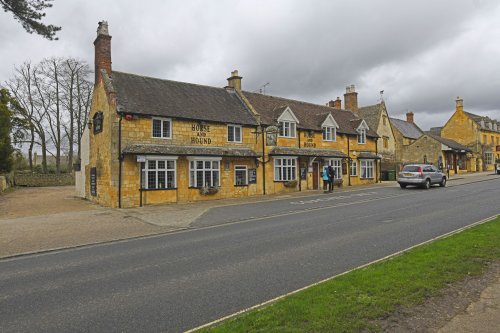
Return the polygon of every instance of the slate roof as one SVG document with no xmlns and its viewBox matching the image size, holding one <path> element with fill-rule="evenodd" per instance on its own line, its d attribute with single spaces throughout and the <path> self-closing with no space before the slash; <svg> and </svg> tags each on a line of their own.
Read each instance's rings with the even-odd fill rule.
<svg viewBox="0 0 500 333">
<path fill-rule="evenodd" d="M 303 148 L 293 147 L 274 147 L 269 153 L 269 155 L 280 156 L 295 156 L 318 157 L 328 157 L 347 158 L 346 154 L 338 150 L 330 149 Z"/>
<path fill-rule="evenodd" d="M 251 149 L 242 147 L 241 148 L 231 147 L 216 147 L 194 146 L 161 145 L 147 144 L 130 144 L 124 148 L 123 152 L 124 154 L 145 155 L 168 155 L 191 156 L 200 156 L 245 157 L 255 157 L 260 156 Z"/>
<path fill-rule="evenodd" d="M 322 131 L 321 125 L 325 120 L 328 114 L 331 114 L 339 126 L 337 133 L 357 135 L 356 128 L 362 120 L 357 115 L 349 111 L 333 109 L 327 106 L 314 104 L 306 102 L 288 99 L 279 97 L 243 91 L 243 94 L 255 110 L 260 115 L 261 122 L 265 125 L 276 125 L 278 118 L 288 105 L 299 121 L 298 128 L 300 129 Z M 370 128 L 367 132 L 367 136 L 372 137 L 378 137 L 374 129 Z"/>
<path fill-rule="evenodd" d="M 380 103 L 374 105 L 362 107 L 358 108 L 358 114 L 361 118 L 365 119 L 366 122 L 369 127 L 375 130 L 377 130 L 380 122 L 380 118 L 382 113 L 382 108 Z"/>
<path fill-rule="evenodd" d="M 491 123 L 492 125 L 496 123 L 497 125 L 497 132 L 500 132 L 500 122 L 494 119 L 488 118 L 490 117 L 476 115 L 468 112 L 463 112 L 474 121 L 484 130 L 495 131 L 492 126 L 492 130 L 488 127 L 488 123 Z"/>
<path fill-rule="evenodd" d="M 357 157 L 359 159 L 381 159 L 381 157 L 376 154 L 375 154 L 371 152 L 360 152 Z"/>
<path fill-rule="evenodd" d="M 414 139 L 418 139 L 422 134 L 423 136 L 423 132 L 416 124 L 412 123 L 402 120 L 394 118 L 390 118 L 391 123 L 400 131 L 403 136 L 409 138 Z"/>
<path fill-rule="evenodd" d="M 471 152 L 471 150 L 465 146 L 453 140 L 444 138 L 439 136 L 428 133 L 427 134 L 427 135 L 439 142 L 445 145 L 454 150 L 464 151 L 469 152 Z"/>
<path fill-rule="evenodd" d="M 225 89 L 148 77 L 114 71 L 111 78 L 112 86 L 116 93 L 119 112 L 151 116 L 157 116 L 199 120 L 224 123 L 231 123 L 245 125 L 258 125 L 256 120 L 234 91 L 230 92 Z"/>
</svg>

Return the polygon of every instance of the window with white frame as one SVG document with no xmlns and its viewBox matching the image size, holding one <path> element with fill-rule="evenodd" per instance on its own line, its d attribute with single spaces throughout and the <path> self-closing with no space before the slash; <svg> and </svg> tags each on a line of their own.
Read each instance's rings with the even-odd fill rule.
<svg viewBox="0 0 500 333">
<path fill-rule="evenodd" d="M 488 165 L 489 164 L 493 164 L 493 153 L 491 152 L 485 152 L 484 155 L 484 163 Z"/>
<path fill-rule="evenodd" d="M 172 123 L 171 119 L 161 118 L 152 118 L 152 137 L 155 138 L 160 138 L 171 139 L 172 137 L 172 130 L 171 132 Z"/>
<path fill-rule="evenodd" d="M 334 127 L 327 126 L 323 127 L 323 141 L 336 141 L 336 128 Z"/>
<path fill-rule="evenodd" d="M 141 164 L 143 165 L 141 172 L 142 172 L 142 182 L 141 187 L 144 189 L 172 189 L 176 188 L 176 159 L 149 159 L 145 162 Z"/>
<path fill-rule="evenodd" d="M 362 128 L 358 129 L 358 137 L 357 135 L 358 143 L 361 144 L 365 144 L 366 142 L 366 129 Z"/>
<path fill-rule="evenodd" d="M 235 185 L 238 186 L 243 186 L 248 185 L 248 175 L 247 166 L 235 166 Z"/>
<path fill-rule="evenodd" d="M 353 159 L 351 159 L 350 162 L 350 176 L 357 176 L 357 160 Z"/>
<path fill-rule="evenodd" d="M 275 172 L 274 173 L 274 181 L 289 181 L 296 180 L 296 157 L 284 157 L 282 158 L 275 158 L 274 161 Z"/>
<path fill-rule="evenodd" d="M 242 141 L 242 127 L 237 125 L 228 125 L 227 140 L 228 142 L 232 142 L 241 143 Z"/>
<path fill-rule="evenodd" d="M 189 161 L 189 172 L 190 170 L 189 185 L 191 187 L 215 187 L 220 186 L 220 159 L 193 159 Z"/>
<path fill-rule="evenodd" d="M 374 160 L 360 160 L 360 175 L 362 179 L 373 179 L 374 177 Z"/>
<path fill-rule="evenodd" d="M 285 121 L 281 121 L 279 124 L 279 128 L 280 130 L 279 135 L 280 137 L 284 137 L 295 138 L 296 136 L 296 124 L 295 122 Z"/>
<path fill-rule="evenodd" d="M 333 169 L 335 173 L 335 179 L 341 179 L 342 177 L 342 164 L 341 159 L 329 159 L 328 161 L 328 165 L 332 166 Z"/>
</svg>

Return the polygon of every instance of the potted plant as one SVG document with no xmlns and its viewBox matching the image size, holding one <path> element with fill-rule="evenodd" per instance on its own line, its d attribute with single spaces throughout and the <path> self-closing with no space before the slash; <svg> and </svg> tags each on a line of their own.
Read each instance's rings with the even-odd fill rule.
<svg viewBox="0 0 500 333">
<path fill-rule="evenodd" d="M 203 186 L 202 188 L 201 186 L 199 190 L 201 195 L 210 195 L 215 194 L 219 191 L 219 187 L 215 186 Z"/>
<path fill-rule="evenodd" d="M 289 188 L 293 188 L 297 186 L 298 183 L 297 180 L 290 180 L 292 181 L 288 181 L 284 182 L 284 186 Z"/>
</svg>

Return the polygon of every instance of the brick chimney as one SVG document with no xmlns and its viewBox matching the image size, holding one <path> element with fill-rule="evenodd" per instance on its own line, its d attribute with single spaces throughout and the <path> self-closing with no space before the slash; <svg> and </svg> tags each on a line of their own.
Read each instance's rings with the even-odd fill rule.
<svg viewBox="0 0 500 333">
<path fill-rule="evenodd" d="M 462 99 L 458 96 L 457 95 L 456 104 L 456 112 L 463 112 L 463 99 Z"/>
<path fill-rule="evenodd" d="M 407 112 L 406 115 L 407 122 L 413 124 L 414 122 L 414 113 L 412 112 Z"/>
<path fill-rule="evenodd" d="M 340 110 L 342 107 L 341 108 L 342 102 L 338 96 L 337 99 L 335 101 L 331 100 L 329 101 L 327 105 L 332 108 Z"/>
<path fill-rule="evenodd" d="M 112 71 L 111 66 L 111 37 L 108 32 L 108 24 L 105 20 L 98 23 L 97 36 L 94 42 L 95 50 L 95 86 L 101 78 L 100 70 L 104 69 L 110 76 Z"/>
<path fill-rule="evenodd" d="M 236 90 L 241 91 L 241 83 L 242 77 L 238 75 L 238 70 L 235 70 L 231 72 L 231 77 L 227 78 L 228 82 L 228 87 L 230 87 Z"/>
<path fill-rule="evenodd" d="M 358 109 L 358 101 L 357 97 L 358 93 L 356 92 L 354 84 L 346 87 L 346 92 L 344 95 L 345 109 L 351 111 L 355 113 L 357 113 Z"/>
</svg>

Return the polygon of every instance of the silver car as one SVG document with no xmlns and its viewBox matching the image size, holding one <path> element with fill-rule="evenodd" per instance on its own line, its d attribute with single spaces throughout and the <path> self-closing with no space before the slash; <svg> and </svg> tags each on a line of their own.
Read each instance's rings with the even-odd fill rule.
<svg viewBox="0 0 500 333">
<path fill-rule="evenodd" d="M 445 174 L 439 170 L 435 166 L 428 164 L 410 164 L 404 166 L 403 170 L 398 174 L 398 178 L 397 180 L 401 188 L 405 188 L 409 185 L 419 186 L 424 188 L 429 189 L 431 185 L 438 184 L 442 187 L 446 186 L 447 179 Z"/>
</svg>

